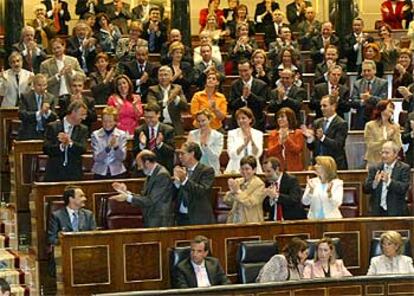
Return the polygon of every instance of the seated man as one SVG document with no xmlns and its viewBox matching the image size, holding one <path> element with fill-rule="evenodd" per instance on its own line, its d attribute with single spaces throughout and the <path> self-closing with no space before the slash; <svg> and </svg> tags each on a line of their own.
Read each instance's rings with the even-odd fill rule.
<svg viewBox="0 0 414 296">
<path fill-rule="evenodd" d="M 320 34 L 316 36 L 311 39 L 311 55 L 314 65 L 322 62 L 325 52 L 326 48 L 330 45 L 334 45 L 338 47 L 339 45 L 339 39 L 333 32 L 333 28 L 332 23 L 328 22 L 322 23 L 322 25 Z"/>
<path fill-rule="evenodd" d="M 382 163 L 369 168 L 368 174 L 364 186 L 364 192 L 371 195 L 370 201 L 371 213 L 375 216 L 405 216 L 409 214 L 407 206 L 406 198 L 410 184 L 410 166 L 402 161 L 398 160 L 398 155 L 401 149 L 394 142 L 389 141 L 383 144 L 381 153 L 382 157 Z"/>
<path fill-rule="evenodd" d="M 183 260 L 175 267 L 173 281 L 173 287 L 178 288 L 186 288 L 207 287 L 217 285 L 224 285 L 231 284 L 219 262 L 215 257 L 208 256 L 210 251 L 209 242 L 208 238 L 198 235 L 191 242 L 191 256 Z"/>
<path fill-rule="evenodd" d="M 266 197 L 263 204 L 264 211 L 269 214 L 269 220 L 274 221 L 289 220 L 302 219 L 306 219 L 306 215 L 301 202 L 302 192 L 296 177 L 281 170 L 279 160 L 275 157 L 268 157 L 263 164 L 263 169 L 266 179 L 266 181 L 270 186 L 265 189 Z"/>
<path fill-rule="evenodd" d="M 52 213 L 50 218 L 48 230 L 48 243 L 52 245 L 58 245 L 58 236 L 59 232 L 73 232 L 95 230 L 96 228 L 96 224 L 94 214 L 89 209 L 84 209 L 85 203 L 87 199 L 81 187 L 73 185 L 70 185 L 65 187 L 63 195 L 63 199 L 65 207 Z"/>
<path fill-rule="evenodd" d="M 128 191 L 126 186 L 124 183 L 114 182 L 112 185 L 115 190 L 121 194 L 111 197 L 111 198 L 121 202 L 126 201 L 134 206 L 142 208 L 144 221 L 144 227 L 166 227 L 173 226 L 173 215 L 172 202 L 174 194 L 173 182 L 169 173 L 164 166 L 157 163 L 157 158 L 154 152 L 147 150 L 143 150 L 136 156 L 137 167 L 142 170 L 147 177 L 142 190 L 140 194 L 134 194 Z"/>
<path fill-rule="evenodd" d="M 372 117 L 375 107 L 379 100 L 387 98 L 388 84 L 386 80 L 375 76 L 376 72 L 376 65 L 374 61 L 367 60 L 362 63 L 362 78 L 354 82 L 353 90 L 351 96 L 350 108 L 356 109 L 355 120 L 353 120 L 351 128 L 356 129 L 363 130 L 366 122 L 368 122 Z"/>
<path fill-rule="evenodd" d="M 269 47 L 271 42 L 274 42 L 279 35 L 280 35 L 282 27 L 286 27 L 289 25 L 288 24 L 284 22 L 284 14 L 281 10 L 277 9 L 274 9 L 272 13 L 272 23 L 265 26 L 264 31 L 265 29 L 265 43 L 268 49 Z"/>
<path fill-rule="evenodd" d="M 184 134 L 184 129 L 181 120 L 181 112 L 186 111 L 188 108 L 187 102 L 181 86 L 177 84 L 173 84 L 172 81 L 173 74 L 172 69 L 168 66 L 161 66 L 158 71 L 158 77 L 159 85 L 151 86 L 148 91 L 147 102 L 157 103 L 162 109 L 160 121 L 174 127 L 176 136 Z"/>
</svg>

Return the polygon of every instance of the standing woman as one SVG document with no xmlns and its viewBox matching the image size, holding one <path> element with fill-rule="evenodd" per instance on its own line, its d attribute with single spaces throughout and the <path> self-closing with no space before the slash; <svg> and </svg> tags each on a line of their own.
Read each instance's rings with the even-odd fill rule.
<svg viewBox="0 0 414 296">
<path fill-rule="evenodd" d="M 118 128 L 122 130 L 127 132 L 129 137 L 132 137 L 134 134 L 135 128 L 138 127 L 140 119 L 143 114 L 143 109 L 140 96 L 136 94 L 133 94 L 133 88 L 131 80 L 125 75 L 120 75 L 114 78 L 114 83 L 115 93 L 109 97 L 107 102 L 108 106 L 116 107 L 119 113 L 118 122 Z"/>
<path fill-rule="evenodd" d="M 251 36 L 255 35 L 255 25 L 253 21 L 249 19 L 247 6 L 243 4 L 239 4 L 235 10 L 235 15 L 233 20 L 226 23 L 226 31 L 229 32 L 231 38 L 235 39 L 236 38 L 237 30 L 237 26 L 241 23 L 247 23 L 248 25 L 248 32 L 249 36 Z"/>
<path fill-rule="evenodd" d="M 256 280 L 259 283 L 274 282 L 288 280 L 299 280 L 303 278 L 303 272 L 307 263 L 308 253 L 308 247 L 307 242 L 299 238 L 295 237 L 283 248 L 282 254 L 275 255 L 262 267 Z"/>
<path fill-rule="evenodd" d="M 240 170 L 241 178 L 234 179 L 232 178 L 228 179 L 228 184 L 229 190 L 224 197 L 224 202 L 232 206 L 232 208 L 228 215 L 227 223 L 237 223 L 242 224 L 252 222 L 260 222 L 264 221 L 263 210 L 262 204 L 265 197 L 265 185 L 261 178 L 256 175 L 256 169 L 258 162 L 254 156 L 249 155 L 243 157 L 240 161 Z"/>
<path fill-rule="evenodd" d="M 214 15 L 217 21 L 219 29 L 220 28 L 222 28 L 225 20 L 223 10 L 219 8 L 220 4 L 220 0 L 208 0 L 208 7 L 200 10 L 199 16 L 200 32 L 206 27 L 207 23 L 208 15 Z"/>
<path fill-rule="evenodd" d="M 232 42 L 229 46 L 229 62 L 232 62 L 232 73 L 236 75 L 237 69 L 237 65 L 240 60 L 245 59 L 250 60 L 253 53 L 258 47 L 257 43 L 254 37 L 250 37 L 248 34 L 248 30 L 249 26 L 246 22 L 237 24 L 237 36 L 236 40 Z M 229 70 L 226 70 L 227 74 Z"/>
<path fill-rule="evenodd" d="M 227 150 L 229 157 L 229 161 L 225 171 L 225 173 L 239 173 L 241 160 L 244 156 L 251 155 L 255 157 L 257 161 L 257 173 L 262 173 L 262 169 L 259 160 L 263 151 L 263 133 L 259 130 L 252 128 L 255 120 L 253 113 L 249 107 L 242 107 L 236 111 L 235 116 L 239 127 L 235 129 L 228 131 L 227 142 Z"/>
<path fill-rule="evenodd" d="M 342 218 L 342 216 L 339 207 L 342 203 L 343 199 L 343 181 L 337 178 L 337 167 L 334 159 L 329 156 L 317 156 L 315 166 L 314 166 L 317 177 L 311 179 L 307 176 L 307 185 L 302 199 L 302 203 L 310 207 L 308 214 L 308 219 L 323 219 Z"/>
<path fill-rule="evenodd" d="M 183 57 L 185 49 L 183 44 L 178 41 L 174 41 L 169 48 L 169 54 L 171 57 L 171 62 L 169 65 L 173 71 L 173 75 L 172 82 L 181 86 L 186 97 L 186 98 L 190 97 L 189 95 L 190 87 L 194 80 L 194 73 L 193 68 L 191 64 L 185 61 L 183 61 Z"/>
<path fill-rule="evenodd" d="M 98 43 L 102 51 L 111 54 L 115 54 L 115 52 L 118 41 L 121 37 L 121 33 L 119 29 L 116 25 L 111 24 L 108 16 L 104 13 L 99 13 L 96 18 L 97 22 L 98 31 L 96 34 L 97 40 L 98 38 Z"/>
<path fill-rule="evenodd" d="M 339 278 L 343 277 L 352 276 L 352 275 L 347 269 L 344 265 L 343 261 L 339 259 L 336 259 L 336 252 L 334 244 L 330 238 L 323 238 L 318 241 L 316 246 L 315 259 L 310 264 L 305 267 L 304 272 L 304 279 L 325 278 Z"/>
<path fill-rule="evenodd" d="M 398 42 L 393 39 L 392 34 L 392 30 L 390 26 L 384 23 L 379 29 L 379 35 L 381 39 L 379 45 L 381 55 L 381 59 L 384 64 L 384 71 L 392 71 L 396 62 L 397 62 L 399 50 L 400 50 Z"/>
<path fill-rule="evenodd" d="M 409 49 L 404 48 L 400 50 L 397 61 L 395 65 L 393 76 L 393 88 L 392 93 L 394 98 L 398 98 L 403 97 L 404 92 L 400 94 L 399 87 L 407 87 L 411 85 L 413 81 L 413 73 L 412 54 Z M 403 102 L 403 111 L 404 109 L 405 100 Z"/>
<path fill-rule="evenodd" d="M 364 137 L 366 145 L 366 150 L 365 159 L 368 166 L 376 165 L 382 162 L 381 152 L 383 144 L 388 141 L 394 142 L 398 147 L 402 147 L 400 128 L 398 124 L 393 122 L 394 104 L 391 100 L 381 100 L 377 104 L 373 114 L 373 120 L 366 123 L 364 131 Z"/>
<path fill-rule="evenodd" d="M 90 82 L 90 87 L 94 98 L 97 105 L 105 105 L 109 97 L 113 92 L 113 79 L 115 75 L 115 67 L 109 67 L 109 58 L 107 54 L 103 52 L 98 53 L 95 59 L 95 63 L 96 71 L 89 74 Z"/>
<path fill-rule="evenodd" d="M 301 129 L 297 129 L 297 123 L 295 114 L 289 107 L 283 107 L 276 114 L 276 129 L 271 132 L 268 139 L 268 147 L 267 156 L 277 157 L 280 161 L 282 171 L 302 171 L 304 168 L 302 158 L 302 153 L 304 146 L 304 138 Z"/>
<path fill-rule="evenodd" d="M 190 142 L 194 142 L 199 144 L 202 152 L 202 156 L 200 160 L 200 163 L 213 167 L 216 175 L 221 174 L 220 167 L 220 156 L 223 148 L 224 142 L 224 138 L 223 134 L 215 130 L 210 127 L 210 123 L 213 117 L 213 115 L 209 109 L 205 109 L 198 111 L 195 117 L 199 128 L 191 131 L 189 133 L 187 141 Z"/>
<path fill-rule="evenodd" d="M 102 128 L 93 132 L 91 138 L 92 147 L 94 158 L 94 162 L 92 170 L 95 174 L 94 179 L 104 179 L 121 178 L 126 177 L 126 169 L 123 163 L 126 157 L 127 150 L 126 146 L 127 142 L 127 134 L 123 131 L 117 128 L 116 128 L 118 116 L 118 110 L 113 107 L 107 107 L 103 109 L 102 118 Z"/>
</svg>

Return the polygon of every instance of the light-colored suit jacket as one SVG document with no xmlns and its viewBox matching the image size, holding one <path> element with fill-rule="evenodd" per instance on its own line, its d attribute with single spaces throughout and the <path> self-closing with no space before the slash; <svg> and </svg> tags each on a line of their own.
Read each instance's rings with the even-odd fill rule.
<svg viewBox="0 0 414 296">
<path fill-rule="evenodd" d="M 229 161 L 225 171 L 227 173 L 239 173 L 240 167 L 240 161 L 245 155 L 245 151 L 240 152 L 240 154 L 237 154 L 237 149 L 244 144 L 244 137 L 241 128 L 237 128 L 232 130 L 228 131 L 227 142 L 227 152 L 229 156 Z M 251 141 L 248 145 L 247 148 L 248 155 L 252 155 L 256 157 L 257 162 L 257 166 L 256 173 L 260 174 L 262 171 L 259 158 L 261 157 L 263 150 L 263 133 L 259 130 L 252 128 L 251 131 L 253 141 L 258 148 L 258 152 L 255 156 L 253 154 Z"/>
<path fill-rule="evenodd" d="M 60 83 L 60 79 L 58 79 L 56 75 L 59 71 L 58 70 L 56 59 L 53 57 L 42 62 L 40 68 L 40 72 L 48 77 L 48 91 L 56 97 L 60 96 L 59 95 Z M 66 74 L 61 79 L 66 79 L 66 84 L 69 90 L 71 83 L 72 78 L 76 73 L 80 73 L 84 75 L 84 73 L 79 64 L 77 59 L 73 57 L 65 55 L 64 58 L 64 65 L 72 65 L 72 73 Z"/>
<path fill-rule="evenodd" d="M 324 270 L 320 261 L 315 262 L 313 260 L 311 263 L 305 266 L 304 273 L 304 278 L 306 279 L 321 278 L 325 278 Z M 343 261 L 339 259 L 337 259 L 334 264 L 330 264 L 330 277 L 333 278 L 339 278 L 343 277 L 352 276 L 352 275 L 347 269 L 344 265 Z"/>
<path fill-rule="evenodd" d="M 200 146 L 202 151 L 202 156 L 200 162 L 206 165 L 214 168 L 216 176 L 221 173 L 220 168 L 220 156 L 223 149 L 224 142 L 224 138 L 223 134 L 215 130 L 211 130 L 211 133 L 206 146 Z M 196 143 L 200 144 L 200 140 L 201 134 L 200 129 L 196 129 L 189 132 L 189 138 Z"/>
<path fill-rule="evenodd" d="M 224 198 L 224 202 L 232 206 L 232 210 L 230 212 L 228 216 L 227 223 L 239 223 L 260 222 L 264 221 L 263 210 L 263 206 L 262 208 L 263 201 L 266 196 L 264 191 L 265 185 L 263 181 L 257 176 L 253 176 L 248 182 L 244 184 L 245 181 L 244 178 L 239 178 L 235 180 L 240 186 L 241 192 L 236 194 L 231 192 L 227 192 Z"/>
<path fill-rule="evenodd" d="M 18 96 L 17 89 L 19 89 L 20 95 L 29 92 L 31 88 L 32 78 L 33 80 L 34 73 L 27 70 L 23 69 L 19 72 L 19 86 L 17 86 L 17 82 L 15 76 L 15 74 L 12 69 L 7 69 L 9 70 L 4 71 L 4 79 L 0 77 L 0 96 L 4 97 L 1 104 L 1 107 L 14 107 L 18 105 L 17 96 Z"/>
<path fill-rule="evenodd" d="M 323 218 L 327 219 L 338 218 L 342 218 L 341 211 L 340 213 L 339 207 L 342 203 L 343 199 L 343 181 L 339 179 L 335 179 L 331 181 L 332 183 L 331 196 L 330 198 L 327 192 L 327 189 L 323 189 L 321 181 L 318 177 L 311 179 L 315 187 L 312 194 L 310 192 L 310 188 L 307 184 L 304 194 L 302 198 L 302 203 L 305 205 L 311 205 L 308 214 L 308 219 L 318 219 L 322 209 L 324 214 Z"/>
<path fill-rule="evenodd" d="M 367 274 L 368 275 L 392 274 L 410 273 L 414 273 L 413 261 L 410 257 L 403 255 L 398 255 L 392 258 L 390 258 L 384 255 L 380 255 L 372 258 Z"/>
<path fill-rule="evenodd" d="M 92 170 L 95 173 L 101 175 L 106 175 L 109 167 L 112 176 L 118 175 L 124 173 L 126 169 L 123 163 L 126 157 L 127 150 L 126 146 L 127 142 L 127 136 L 125 132 L 117 128 L 115 128 L 112 134 L 114 136 L 117 138 L 119 146 L 116 150 L 112 148 L 107 153 L 106 148 L 112 136 L 107 136 L 103 128 L 94 131 L 91 136 L 91 141 L 94 154 L 94 162 Z"/>
</svg>

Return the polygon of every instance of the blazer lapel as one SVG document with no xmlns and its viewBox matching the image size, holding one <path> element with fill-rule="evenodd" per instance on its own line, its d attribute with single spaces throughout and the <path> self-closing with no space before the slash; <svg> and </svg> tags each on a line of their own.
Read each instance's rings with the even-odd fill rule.
<svg viewBox="0 0 414 296">
<path fill-rule="evenodd" d="M 81 208 L 78 212 L 78 220 L 79 218 L 78 224 L 79 222 L 78 226 L 78 230 L 81 231 L 87 228 L 85 226 L 86 223 L 85 214 L 83 210 Z"/>
<path fill-rule="evenodd" d="M 69 218 L 69 214 L 66 208 L 65 208 L 64 212 L 64 216 L 63 217 L 65 221 L 65 223 L 67 230 L 62 229 L 62 231 L 73 231 L 73 230 L 70 217 Z"/>
</svg>

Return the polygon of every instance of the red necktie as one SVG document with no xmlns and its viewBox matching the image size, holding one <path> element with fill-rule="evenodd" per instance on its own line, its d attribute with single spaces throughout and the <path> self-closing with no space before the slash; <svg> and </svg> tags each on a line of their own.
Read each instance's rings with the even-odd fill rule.
<svg viewBox="0 0 414 296">
<path fill-rule="evenodd" d="M 156 139 L 155 130 L 152 126 L 150 129 L 150 133 L 149 148 L 151 150 L 155 150 L 156 146 Z"/>
<path fill-rule="evenodd" d="M 54 25 L 57 33 L 59 33 L 61 29 L 59 15 L 59 11 L 54 11 L 53 16 Z"/>
<path fill-rule="evenodd" d="M 277 202 L 275 205 L 276 209 L 275 207 L 275 221 L 283 221 L 283 213 L 282 206 Z M 276 192 L 279 192 L 279 182 L 276 182 L 274 183 Z"/>
</svg>

